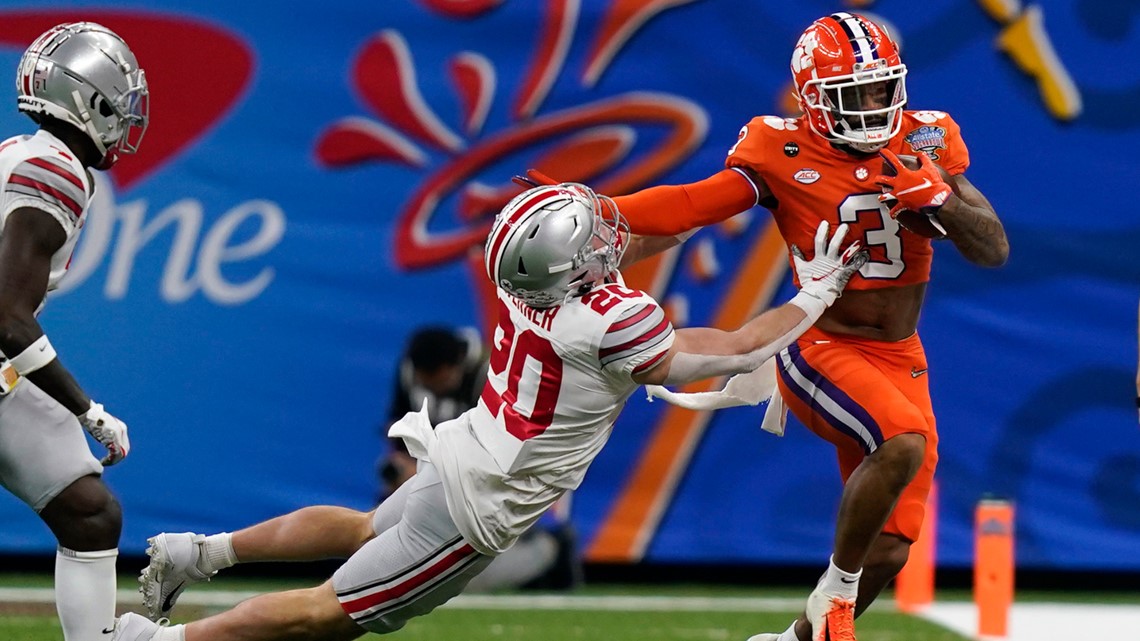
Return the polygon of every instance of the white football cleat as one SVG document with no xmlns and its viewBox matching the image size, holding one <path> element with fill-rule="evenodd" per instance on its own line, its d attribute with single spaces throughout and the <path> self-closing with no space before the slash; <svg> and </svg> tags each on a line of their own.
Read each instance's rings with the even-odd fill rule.
<svg viewBox="0 0 1140 641">
<path fill-rule="evenodd" d="M 752 636 L 746 641 L 778 641 L 780 634 L 772 633 L 764 633 Z"/>
<path fill-rule="evenodd" d="M 818 587 L 809 595 L 805 610 L 807 618 L 812 630 L 812 641 L 856 641 L 854 630 L 855 599 L 849 599 L 827 594 L 821 591 Z"/>
<path fill-rule="evenodd" d="M 144 606 L 152 619 L 168 617 L 181 593 L 191 584 L 208 580 L 218 572 L 206 573 L 200 570 L 197 565 L 202 553 L 202 544 L 206 538 L 203 534 L 187 533 L 161 533 L 149 539 L 147 551 L 150 563 L 141 573 L 139 579 Z"/>
<path fill-rule="evenodd" d="M 163 623 L 156 623 L 138 614 L 127 612 L 116 620 L 111 641 L 151 641 L 163 627 Z"/>
</svg>

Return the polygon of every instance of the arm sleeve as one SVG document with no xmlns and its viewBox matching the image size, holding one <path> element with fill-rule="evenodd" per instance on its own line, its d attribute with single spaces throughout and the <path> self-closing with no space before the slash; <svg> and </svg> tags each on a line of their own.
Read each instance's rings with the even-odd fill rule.
<svg viewBox="0 0 1140 641">
<path fill-rule="evenodd" d="M 87 203 L 87 194 L 82 181 L 75 173 L 70 165 L 51 157 L 34 157 L 20 163 L 12 171 L 4 185 L 4 190 L 7 200 L 5 216 L 16 209 L 30 207 L 44 211 L 53 216 L 69 236 L 74 233 Z"/>
<path fill-rule="evenodd" d="M 673 343 L 675 335 L 673 327 L 658 304 L 646 295 L 636 303 L 621 311 L 615 321 L 611 323 L 601 341 L 599 348 L 599 359 L 604 370 L 619 372 L 629 376 L 646 371 L 661 362 Z"/>
<path fill-rule="evenodd" d="M 619 210 L 629 223 L 631 232 L 636 234 L 658 236 L 676 235 L 694 228 L 721 222 L 754 206 L 757 201 L 757 190 L 746 175 L 733 169 L 725 169 L 704 180 L 684 185 L 651 187 L 633 194 L 614 198 Z"/>
</svg>

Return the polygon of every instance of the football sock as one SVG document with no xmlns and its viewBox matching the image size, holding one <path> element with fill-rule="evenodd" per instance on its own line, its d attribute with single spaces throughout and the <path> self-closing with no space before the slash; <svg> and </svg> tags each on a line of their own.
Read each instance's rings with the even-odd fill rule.
<svg viewBox="0 0 1140 641">
<path fill-rule="evenodd" d="M 232 546 L 232 533 L 225 532 L 206 537 L 202 545 L 202 552 L 199 556 L 197 567 L 205 574 L 210 575 L 217 571 L 231 567 L 238 562 Z"/>
<path fill-rule="evenodd" d="M 59 547 L 57 551 L 54 584 L 56 605 L 65 641 L 106 641 L 115 624 L 116 562 L 118 554 L 118 549 L 82 552 Z"/>
<path fill-rule="evenodd" d="M 795 632 L 796 622 L 794 619 L 790 627 L 778 636 L 777 641 L 799 641 L 799 640 Z"/>
<path fill-rule="evenodd" d="M 826 594 L 846 599 L 855 599 L 858 592 L 858 583 L 862 573 L 862 569 L 854 573 L 847 572 L 837 567 L 832 557 L 829 562 L 829 566 L 821 581 L 822 591 Z"/>
</svg>

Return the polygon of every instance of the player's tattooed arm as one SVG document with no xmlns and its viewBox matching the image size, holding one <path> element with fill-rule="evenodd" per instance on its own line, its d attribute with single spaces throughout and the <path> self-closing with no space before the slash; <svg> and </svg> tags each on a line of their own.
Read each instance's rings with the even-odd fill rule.
<svg viewBox="0 0 1140 641">
<path fill-rule="evenodd" d="M 966 259 L 975 264 L 988 267 L 997 267 L 1006 263 L 1009 253 L 1009 243 L 1003 226 L 992 206 L 982 193 L 962 175 L 952 177 L 949 181 L 958 198 L 950 198 L 940 209 L 939 218 L 947 232 L 947 236 Z"/>
</svg>

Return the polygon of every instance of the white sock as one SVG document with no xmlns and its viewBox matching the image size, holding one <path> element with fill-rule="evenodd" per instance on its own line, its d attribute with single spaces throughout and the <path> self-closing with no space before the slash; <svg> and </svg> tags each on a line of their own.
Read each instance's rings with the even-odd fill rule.
<svg viewBox="0 0 1140 641">
<path fill-rule="evenodd" d="M 209 575 L 220 570 L 228 568 L 238 563 L 237 559 L 232 546 L 232 533 L 226 532 L 207 536 L 202 544 L 202 552 L 197 563 L 198 569 Z"/>
<path fill-rule="evenodd" d="M 795 619 L 786 631 L 780 634 L 776 641 L 799 641 L 797 636 L 795 632 L 796 623 Z"/>
<path fill-rule="evenodd" d="M 56 605 L 65 641 L 105 641 L 110 637 L 103 630 L 112 630 L 115 622 L 116 562 L 118 554 L 117 549 L 99 551 L 79 552 L 60 547 L 57 551 L 54 580 Z"/>
<path fill-rule="evenodd" d="M 829 566 L 820 583 L 823 593 L 847 599 L 856 599 L 858 591 L 858 583 L 862 573 L 862 569 L 854 573 L 847 572 L 837 567 L 832 556 L 829 562 Z"/>
</svg>

